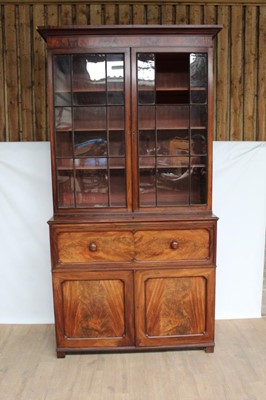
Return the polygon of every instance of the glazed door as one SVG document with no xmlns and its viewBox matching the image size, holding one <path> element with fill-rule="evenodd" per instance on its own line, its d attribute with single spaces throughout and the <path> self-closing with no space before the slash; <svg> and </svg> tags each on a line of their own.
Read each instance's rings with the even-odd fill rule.
<svg viewBox="0 0 266 400">
<path fill-rule="evenodd" d="M 134 208 L 139 209 L 185 207 L 206 207 L 208 201 L 207 196 L 208 178 L 208 105 L 209 101 L 208 78 L 209 69 L 208 62 L 208 53 L 199 51 L 174 52 L 166 49 L 147 52 L 147 50 L 140 49 L 133 52 L 132 67 L 136 64 L 133 91 L 133 134 L 135 132 L 134 147 L 136 167 L 134 168 L 136 185 L 135 200 Z"/>
<path fill-rule="evenodd" d="M 134 327 L 133 323 L 134 319 L 133 288 L 133 273 L 129 271 L 106 271 L 102 272 L 63 272 L 53 273 L 54 304 L 56 321 L 57 348 L 81 348 L 112 347 L 127 346 L 134 345 Z"/>
<path fill-rule="evenodd" d="M 185 344 L 190 345 L 197 343 L 209 344 L 213 343 L 214 329 L 214 298 L 215 268 L 186 268 L 188 269 L 169 270 L 165 269 L 155 270 L 137 271 L 135 277 L 135 287 L 136 293 L 135 297 L 136 319 L 136 344 L 139 346 L 172 346 Z"/>
<path fill-rule="evenodd" d="M 104 51 L 83 54 L 57 54 L 52 57 L 53 72 L 54 136 L 54 147 L 56 167 L 55 186 L 55 203 L 57 209 L 75 209 L 81 211 L 85 209 L 125 209 L 130 208 L 131 200 L 130 175 L 126 177 L 126 168 L 130 169 L 130 153 L 127 132 L 129 132 L 129 84 L 128 80 L 129 62 L 129 51 L 116 49 L 115 53 Z"/>
</svg>

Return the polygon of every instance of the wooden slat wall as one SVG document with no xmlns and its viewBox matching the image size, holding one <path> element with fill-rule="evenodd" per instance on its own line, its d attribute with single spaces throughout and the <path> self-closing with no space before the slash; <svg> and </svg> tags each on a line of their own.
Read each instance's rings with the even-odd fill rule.
<svg viewBox="0 0 266 400">
<path fill-rule="evenodd" d="M 42 141 L 49 140 L 46 81 L 45 45 L 35 30 L 37 25 L 98 24 L 220 24 L 225 26 L 218 36 L 215 48 L 215 80 L 214 97 L 215 101 L 214 124 L 214 139 L 219 140 L 266 140 L 266 6 L 265 2 L 225 0 L 187 1 L 149 1 L 137 2 L 107 1 L 77 2 L 35 1 L 29 2 L 25 0 L 17 2 L 11 0 L 1 2 L 0 11 L 0 141 Z"/>
</svg>

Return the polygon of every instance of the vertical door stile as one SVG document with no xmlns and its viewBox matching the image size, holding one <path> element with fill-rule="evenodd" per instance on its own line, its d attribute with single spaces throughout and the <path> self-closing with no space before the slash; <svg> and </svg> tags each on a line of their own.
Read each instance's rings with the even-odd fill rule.
<svg viewBox="0 0 266 400">
<path fill-rule="evenodd" d="M 138 119 L 137 104 L 138 100 L 137 81 L 137 74 L 138 68 L 137 63 L 136 50 L 131 48 L 131 114 L 131 128 L 130 133 L 132 149 L 132 207 L 135 212 L 139 207 L 139 176 L 138 153 L 138 138 L 139 134 L 138 129 Z"/>
<path fill-rule="evenodd" d="M 77 200 L 76 202 L 77 197 L 76 188 L 76 172 L 75 153 L 75 149 L 74 142 L 75 144 L 74 138 L 75 140 L 74 120 L 74 115 L 73 96 L 73 55 L 69 55 L 70 59 L 70 80 L 71 100 L 71 105 L 72 125 L 72 145 L 73 173 L 73 182 L 74 202 L 74 206 L 76 209 Z"/>
<path fill-rule="evenodd" d="M 132 111 L 131 107 L 132 99 L 132 89 L 130 84 L 131 74 L 132 74 L 130 62 L 131 55 L 130 48 L 127 48 L 124 53 L 124 114 L 125 122 L 124 126 L 125 144 L 125 166 L 126 192 L 127 210 L 132 212 L 133 206 L 133 202 L 132 195 L 133 197 L 132 188 L 133 184 L 132 183 L 133 160 L 131 152 L 132 145 L 131 141 L 132 119 Z"/>
</svg>

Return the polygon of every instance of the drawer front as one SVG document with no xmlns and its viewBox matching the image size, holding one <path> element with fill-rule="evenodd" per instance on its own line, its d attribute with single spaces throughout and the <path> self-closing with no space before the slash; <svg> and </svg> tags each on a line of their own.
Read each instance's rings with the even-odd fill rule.
<svg viewBox="0 0 266 400">
<path fill-rule="evenodd" d="M 135 233 L 135 257 L 136 261 L 176 261 L 180 260 L 197 261 L 207 261 L 210 257 L 211 247 L 210 232 L 208 229 L 182 229 L 178 230 L 156 231 L 139 231 Z"/>
<path fill-rule="evenodd" d="M 134 257 L 134 239 L 132 233 L 123 231 L 115 232 L 110 231 L 108 232 L 59 232 L 57 236 L 57 244 L 58 258 L 60 263 L 104 262 L 108 262 L 131 261 Z"/>
</svg>

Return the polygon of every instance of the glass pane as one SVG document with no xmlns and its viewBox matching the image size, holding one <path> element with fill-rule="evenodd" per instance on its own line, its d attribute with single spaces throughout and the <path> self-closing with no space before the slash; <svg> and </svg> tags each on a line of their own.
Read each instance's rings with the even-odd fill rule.
<svg viewBox="0 0 266 400">
<path fill-rule="evenodd" d="M 122 106 L 109 106 L 108 109 L 108 129 L 111 130 L 123 130 L 124 128 L 124 121 L 125 117 L 124 116 L 124 107 Z"/>
<path fill-rule="evenodd" d="M 191 204 L 206 204 L 207 202 L 207 157 L 199 157 L 199 158 L 191 160 L 192 169 L 191 178 Z"/>
<path fill-rule="evenodd" d="M 74 130 L 87 131 L 89 130 L 92 131 L 106 130 L 106 107 L 78 107 L 80 108 L 74 107 Z"/>
<path fill-rule="evenodd" d="M 188 157 L 173 157 L 167 156 L 169 157 L 162 156 L 158 156 L 157 159 L 157 166 L 159 167 L 166 166 L 170 166 L 174 167 L 179 166 L 187 166 L 189 161 Z"/>
<path fill-rule="evenodd" d="M 150 130 L 155 129 L 155 106 L 140 106 L 138 109 L 138 126 L 139 130 L 143 130 L 147 129 Z"/>
<path fill-rule="evenodd" d="M 191 122 L 191 128 L 195 128 L 200 129 L 205 128 L 207 125 L 207 106 L 197 105 L 198 106 L 195 105 L 191 106 L 191 116 L 190 114 Z"/>
<path fill-rule="evenodd" d="M 121 156 L 125 155 L 125 136 L 124 131 L 111 131 L 113 132 L 109 132 L 109 155 L 112 156 Z"/>
<path fill-rule="evenodd" d="M 108 104 L 124 104 L 124 56 L 121 54 L 109 54 L 106 56 L 107 62 L 107 82 L 108 100 Z"/>
<path fill-rule="evenodd" d="M 108 206 L 108 175 L 106 169 L 93 169 L 96 163 L 96 159 L 87 159 L 88 166 L 83 168 L 77 165 L 76 170 L 76 182 L 75 186 L 76 190 L 76 207 L 104 207 Z"/>
<path fill-rule="evenodd" d="M 73 91 L 91 91 L 95 92 L 102 91 L 106 92 L 106 75 L 105 54 L 88 54 L 86 55 L 73 55 Z"/>
<path fill-rule="evenodd" d="M 70 75 L 71 77 L 70 70 L 71 72 L 70 63 L 70 57 L 65 55 L 58 55 L 53 57 L 54 77 L 54 87 L 55 95 L 54 100 L 56 106 L 60 106 L 71 105 L 71 82 Z"/>
<path fill-rule="evenodd" d="M 106 131 L 97 133 L 91 132 L 75 132 L 74 139 L 74 147 L 75 155 L 80 157 L 85 156 L 102 156 L 107 154 L 107 146 Z"/>
<path fill-rule="evenodd" d="M 142 54 L 138 54 L 137 61 L 137 65 L 138 77 L 137 75 L 138 83 L 138 100 L 139 104 L 155 104 L 155 58 L 154 54 L 144 53 L 140 53 Z"/>
<path fill-rule="evenodd" d="M 156 121 L 157 129 L 176 129 L 174 128 L 184 129 L 189 127 L 189 106 L 179 106 L 173 105 L 165 106 L 161 105 L 157 106 Z"/>
<path fill-rule="evenodd" d="M 206 104 L 207 102 L 207 90 L 203 90 L 199 89 L 197 90 L 192 90 L 191 93 L 191 103 L 197 103 Z"/>
<path fill-rule="evenodd" d="M 181 166 L 177 168 L 166 168 L 158 170 L 157 187 L 157 199 L 158 205 L 172 206 L 189 204 L 189 169 L 188 165 L 184 166 Z M 180 165 L 184 163 L 183 159 Z"/>
<path fill-rule="evenodd" d="M 155 131 L 150 131 L 146 130 L 148 131 L 140 131 L 139 134 L 139 155 L 145 155 L 149 156 L 155 154 Z"/>
<path fill-rule="evenodd" d="M 189 53 L 156 53 L 156 90 L 172 90 L 189 89 Z"/>
<path fill-rule="evenodd" d="M 191 130 L 191 154 L 207 154 L 207 130 L 205 129 L 194 129 L 196 130 Z"/>
<path fill-rule="evenodd" d="M 73 167 L 73 159 L 57 159 L 57 184 L 58 208 L 67 208 L 75 206 L 74 201 L 74 190 Z"/>
<path fill-rule="evenodd" d="M 154 168 L 155 166 L 155 157 L 143 156 L 141 157 L 139 157 L 139 167 L 141 168 L 145 168 L 149 167 L 150 168 Z"/>
<path fill-rule="evenodd" d="M 72 130 L 72 109 L 69 107 L 62 107 L 58 108 L 55 108 L 55 127 L 57 131 L 67 131 Z"/>
<path fill-rule="evenodd" d="M 190 83 L 191 87 L 206 87 L 208 83 L 208 64 L 207 55 L 206 53 L 200 54 L 194 53 L 190 54 Z"/>
<path fill-rule="evenodd" d="M 173 130 L 157 130 L 157 155 L 170 155 L 175 156 L 173 155 L 189 154 L 189 141 L 188 130 L 181 131 Z"/>
<path fill-rule="evenodd" d="M 140 206 L 155 206 L 156 204 L 156 170 L 152 168 L 153 169 L 142 169 L 140 170 L 139 179 L 139 196 Z"/>
<path fill-rule="evenodd" d="M 113 169 L 124 169 L 125 167 L 125 158 L 123 157 L 113 157 L 115 158 L 110 158 L 109 161 L 109 167 Z"/>
<path fill-rule="evenodd" d="M 111 169 L 110 172 L 110 206 L 119 207 L 125 207 L 126 205 L 126 186 L 125 169 Z M 121 159 L 119 161 L 121 164 Z"/>
<path fill-rule="evenodd" d="M 79 169 L 99 169 L 103 168 L 103 169 L 107 168 L 107 158 L 105 157 L 87 157 L 89 158 L 85 158 L 75 159 L 75 166 L 76 170 Z"/>
<path fill-rule="evenodd" d="M 56 132 L 55 141 L 56 148 L 56 152 L 57 156 L 62 157 L 73 156 L 73 149 L 72 136 L 72 132 L 70 131 L 63 132 L 58 131 L 60 132 Z"/>
</svg>

